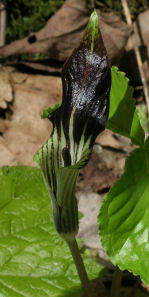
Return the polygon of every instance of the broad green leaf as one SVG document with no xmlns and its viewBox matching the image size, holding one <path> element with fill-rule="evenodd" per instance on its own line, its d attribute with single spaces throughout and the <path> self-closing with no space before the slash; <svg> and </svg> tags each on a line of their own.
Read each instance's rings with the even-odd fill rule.
<svg viewBox="0 0 149 297">
<path fill-rule="evenodd" d="M 135 101 L 133 97 L 133 89 L 129 84 L 129 80 L 125 75 L 123 72 L 119 72 L 117 67 L 113 67 L 111 68 L 112 78 L 112 83 L 110 97 L 110 110 L 109 117 L 107 125 L 107 128 L 115 132 L 130 138 L 134 144 L 141 145 L 144 143 L 144 132 L 141 126 L 135 105 Z"/>
<path fill-rule="evenodd" d="M 74 264 L 68 248 L 66 244 L 56 233 L 51 212 L 50 200 L 39 169 L 28 167 L 5 167 L 0 169 L 0 297 L 7 297 L 77 297 L 81 296 L 81 291 L 80 284 Z M 90 258 L 86 256 L 84 260 L 89 274 L 91 278 L 95 278 L 101 271 L 101 267 Z"/>
<path fill-rule="evenodd" d="M 119 266 L 122 270 L 126 269 L 132 272 L 136 275 L 140 275 L 144 282 L 149 285 L 149 137 L 144 148 L 137 149 L 133 151 L 128 159 L 127 158 L 125 172 L 112 188 L 106 196 L 99 214 L 99 230 L 102 243 L 112 263 Z"/>
</svg>

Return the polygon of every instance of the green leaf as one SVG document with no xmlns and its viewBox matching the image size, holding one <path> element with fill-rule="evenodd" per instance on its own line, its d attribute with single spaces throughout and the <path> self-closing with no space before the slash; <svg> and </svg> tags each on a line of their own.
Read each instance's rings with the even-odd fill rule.
<svg viewBox="0 0 149 297">
<path fill-rule="evenodd" d="M 67 296 L 77 297 L 81 296 L 81 291 L 80 284 L 74 264 L 68 248 L 66 244 L 56 233 L 51 212 L 50 200 L 39 169 L 28 167 L 6 167 L 0 169 L 0 296 L 5 297 L 69 297 Z M 94 260 L 86 256 L 84 260 L 89 274 L 91 278 L 97 277 L 101 270 L 101 266 L 94 262 Z"/>
<path fill-rule="evenodd" d="M 60 102 L 51 107 L 45 108 L 43 110 L 43 114 L 42 112 L 41 119 L 49 118 L 48 117 L 49 115 L 55 111 L 61 106 L 62 102 L 60 100 Z"/>
<path fill-rule="evenodd" d="M 138 114 L 140 121 L 141 124 L 145 132 L 149 132 L 149 119 L 147 109 L 147 107 L 145 103 L 143 105 L 142 103 L 139 107 Z"/>
<path fill-rule="evenodd" d="M 127 83 L 129 83 L 129 79 L 124 76 L 126 75 L 122 72 L 118 72 L 118 68 L 114 67 L 111 68 L 112 76 L 112 84 L 110 96 L 110 110 L 109 117 L 107 125 L 107 128 L 115 132 L 130 138 L 134 144 L 138 145 L 142 145 L 144 142 L 144 132 L 141 126 L 135 105 L 135 101 L 133 97 L 133 88 Z"/>
<path fill-rule="evenodd" d="M 108 193 L 103 203 L 99 216 L 99 228 L 102 244 L 106 251 L 110 259 L 114 265 L 118 265 L 122 270 L 126 269 L 132 272 L 136 275 L 140 275 L 144 282 L 149 285 L 149 207 L 149 137 L 144 148 L 134 150 L 126 162 L 126 168 L 125 172 Z"/>
<path fill-rule="evenodd" d="M 99 26 L 98 15 L 96 11 L 97 10 L 94 10 L 90 17 L 86 30 L 86 33 L 83 39 L 83 40 L 88 42 L 89 40 L 90 44 L 90 49 L 92 54 L 93 53 L 94 47 L 97 40 L 98 40 L 99 43 L 101 35 L 99 29 Z"/>
</svg>

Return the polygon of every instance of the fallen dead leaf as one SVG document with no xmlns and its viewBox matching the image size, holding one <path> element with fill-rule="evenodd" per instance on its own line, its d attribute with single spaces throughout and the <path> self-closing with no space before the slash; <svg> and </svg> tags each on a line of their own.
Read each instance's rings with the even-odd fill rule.
<svg viewBox="0 0 149 297">
<path fill-rule="evenodd" d="M 5 132 L 9 127 L 9 121 L 6 119 L 0 118 L 0 134 L 6 133 Z"/>
<path fill-rule="evenodd" d="M 136 20 L 133 24 L 133 27 L 135 31 L 135 41 L 136 45 L 139 49 L 141 55 L 143 66 L 144 74 L 148 84 L 149 86 L 149 27 L 148 23 L 149 17 L 149 9 L 148 9 L 143 12 L 139 14 Z M 122 69 L 127 75 L 133 84 L 134 85 L 142 85 L 142 82 L 138 66 L 136 59 L 136 56 L 134 51 L 134 47 L 132 41 L 132 37 L 134 34 L 134 32 L 129 38 L 125 48 L 125 54 L 122 59 L 120 63 L 120 69 Z"/>
<path fill-rule="evenodd" d="M 99 145 L 95 145 L 94 148 L 91 159 L 89 161 L 86 167 L 81 170 L 80 173 L 78 181 L 77 188 L 79 190 L 89 190 L 98 193 L 102 193 L 107 191 L 114 183 L 120 176 L 123 172 L 124 170 L 125 160 L 128 154 L 121 152 L 112 151 L 107 148 L 106 149 L 102 149 Z M 120 160 L 123 159 L 122 163 L 118 160 Z"/>
<path fill-rule="evenodd" d="M 10 73 L 5 70 L 1 70 L 0 73 L 0 108 L 2 109 L 6 109 L 8 105 L 8 103 L 12 101 L 13 99 L 13 87 L 11 81 Z"/>
<path fill-rule="evenodd" d="M 3 138 L 1 136 L 0 138 L 0 167 L 5 166 L 13 166 L 17 165 L 17 161 L 15 157 L 12 153 L 8 148 L 7 144 Z"/>
<path fill-rule="evenodd" d="M 32 158 L 34 154 L 46 141 L 51 133 L 52 129 L 52 124 L 47 120 L 41 120 L 40 116 L 44 107 L 52 106 L 61 100 L 61 79 L 56 77 L 51 76 L 35 75 L 30 75 L 24 78 L 24 74 L 20 74 L 18 79 L 18 73 L 11 73 L 15 86 L 15 96 L 13 105 L 12 110 L 13 110 L 13 114 L 10 121 L 7 121 L 8 125 L 3 137 L 7 145 L 8 150 L 10 150 L 17 160 L 18 164 L 27 165 L 34 165 Z"/>
<path fill-rule="evenodd" d="M 112 131 L 105 129 L 107 130 L 105 130 L 100 134 L 98 135 L 96 139 L 96 143 L 97 143 L 104 147 L 104 146 L 109 147 L 116 149 L 118 149 L 118 150 L 123 148 L 122 143 L 120 141 L 116 140 L 114 133 Z"/>
<path fill-rule="evenodd" d="M 0 49 L 0 57 L 3 58 L 13 55 L 29 54 L 42 53 L 52 59 L 55 59 L 59 61 L 65 61 L 70 55 L 73 49 L 77 47 L 83 35 L 90 16 L 90 10 L 88 9 L 86 0 L 66 0 L 63 5 L 54 16 L 51 17 L 44 28 L 37 32 L 33 32 L 28 36 L 24 39 L 13 42 Z M 100 20 L 100 26 L 103 37 L 104 42 L 108 53 L 109 58 L 114 64 L 118 60 L 122 53 L 124 49 L 124 47 L 131 32 L 130 28 L 127 24 L 122 21 L 120 17 L 112 13 L 101 13 L 97 10 Z"/>
</svg>

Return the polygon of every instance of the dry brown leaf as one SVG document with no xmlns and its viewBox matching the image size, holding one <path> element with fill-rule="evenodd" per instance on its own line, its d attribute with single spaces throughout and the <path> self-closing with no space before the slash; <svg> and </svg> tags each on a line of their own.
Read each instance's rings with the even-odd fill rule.
<svg viewBox="0 0 149 297">
<path fill-rule="evenodd" d="M 8 151 L 9 149 L 17 160 L 18 164 L 27 165 L 34 165 L 32 158 L 34 154 L 48 138 L 52 130 L 52 126 L 48 120 L 41 120 L 40 116 L 44 107 L 48 107 L 54 105 L 61 100 L 61 79 L 56 77 L 37 75 L 29 75 L 21 84 L 15 83 L 15 97 L 13 107 L 13 114 L 10 121 L 9 120 L 9 125 L 3 136 L 7 144 Z M 12 72 L 13 81 L 18 81 L 18 74 Z M 19 81 L 23 81 L 25 75 L 20 73 L 19 76 L 20 76 Z"/>
<path fill-rule="evenodd" d="M 136 30 L 134 30 L 138 32 L 138 34 L 136 36 L 136 45 L 139 46 L 146 45 L 144 46 L 149 47 L 149 28 L 148 24 L 149 16 L 149 9 L 147 9 L 147 10 L 139 14 L 137 18 L 136 22 L 134 22 L 133 26 L 135 26 Z M 131 41 L 131 37 L 130 39 L 129 37 L 127 45 L 127 50 L 131 50 L 133 49 L 133 45 Z"/>
<path fill-rule="evenodd" d="M 124 165 L 126 157 L 126 153 L 112 151 L 107 149 L 102 149 L 101 151 L 97 151 L 99 146 L 97 144 L 94 148 L 91 158 L 85 168 L 81 170 L 81 173 L 79 177 L 79 181 L 77 185 L 77 190 L 89 190 L 97 193 L 101 193 L 107 191 L 114 183 L 123 172 L 124 168 Z M 123 159 L 123 162 L 120 162 L 121 159 Z"/>
<path fill-rule="evenodd" d="M 9 124 L 10 122 L 6 119 L 0 118 L 0 134 L 6 133 L 4 132 L 9 128 Z"/>
<path fill-rule="evenodd" d="M 71 53 L 73 48 L 76 48 L 82 37 L 88 21 L 90 13 L 89 9 L 87 7 L 86 0 L 66 0 L 64 4 L 56 14 L 52 17 L 49 20 L 44 28 L 37 32 L 32 33 L 27 37 L 21 40 L 12 43 L 0 49 L 0 57 L 3 58 L 13 55 L 28 54 L 42 53 L 53 59 L 61 61 L 65 61 Z M 105 14 L 97 10 L 100 20 L 100 25 L 103 37 L 104 42 L 107 49 L 108 55 L 110 60 L 115 63 L 120 56 L 123 50 L 128 38 L 130 34 L 130 29 L 128 25 L 123 22 L 120 18 L 112 13 Z"/>
<path fill-rule="evenodd" d="M 149 83 L 149 20 L 149 9 L 145 11 L 141 13 L 140 13 L 136 21 L 133 25 L 137 34 L 135 35 L 136 39 L 136 44 L 139 48 L 142 59 L 144 72 L 145 72 L 145 76 L 148 83 Z M 126 45 L 126 51 L 121 62 L 120 66 L 134 84 L 142 84 L 142 82 L 139 71 L 133 46 L 132 42 L 132 38 L 130 37 Z"/>
<path fill-rule="evenodd" d="M 0 167 L 5 166 L 13 166 L 17 165 L 17 161 L 15 157 L 12 153 L 8 148 L 7 144 L 3 138 L 1 136 L 0 138 Z"/>
<path fill-rule="evenodd" d="M 100 134 L 98 135 L 96 139 L 96 143 L 101 144 L 99 145 L 104 146 L 108 147 L 106 146 L 116 149 L 121 149 L 123 148 L 122 143 L 115 139 L 117 138 L 114 137 L 114 133 L 112 131 L 105 129 L 107 130 L 105 130 Z"/>
<path fill-rule="evenodd" d="M 1 70 L 0 73 L 0 108 L 2 109 L 6 109 L 9 102 L 11 102 L 13 99 L 13 85 L 12 85 L 10 73 L 5 70 Z"/>
</svg>

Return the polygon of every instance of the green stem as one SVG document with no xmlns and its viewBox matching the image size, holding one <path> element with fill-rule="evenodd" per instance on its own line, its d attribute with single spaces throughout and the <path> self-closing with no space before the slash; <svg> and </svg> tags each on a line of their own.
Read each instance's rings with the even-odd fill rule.
<svg viewBox="0 0 149 297">
<path fill-rule="evenodd" d="M 87 273 L 81 256 L 76 239 L 74 237 L 74 239 L 70 241 L 66 241 L 69 247 L 73 258 L 76 266 L 76 268 L 78 272 L 83 289 L 87 292 L 89 287 L 89 281 Z"/>
<path fill-rule="evenodd" d="M 122 271 L 117 267 L 116 266 L 113 276 L 111 291 L 110 297 L 118 297 L 120 296 L 120 292 L 122 277 Z"/>
</svg>

